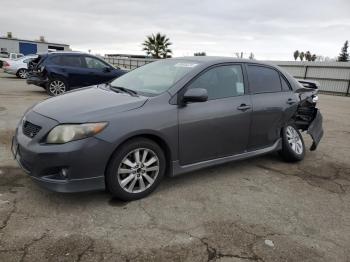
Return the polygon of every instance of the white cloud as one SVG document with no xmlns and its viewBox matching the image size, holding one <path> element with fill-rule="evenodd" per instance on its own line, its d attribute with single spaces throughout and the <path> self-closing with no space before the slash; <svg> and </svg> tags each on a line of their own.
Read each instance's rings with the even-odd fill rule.
<svg viewBox="0 0 350 262">
<path fill-rule="evenodd" d="M 220 55 L 233 56 L 235 52 L 255 53 L 257 59 L 291 59 L 294 49 L 309 50 L 314 53 L 332 57 L 337 56 L 344 41 L 350 38 L 350 19 L 349 15 L 350 5 L 349 0 L 311 0 L 307 1 L 255 0 L 238 1 L 218 0 L 187 1 L 183 0 L 170 1 L 114 0 L 95 1 L 91 0 L 73 0 L 69 1 L 39 0 L 35 1 L 17 0 L 8 2 L 1 7 L 2 11 L 0 16 L 1 34 L 12 31 L 14 35 L 20 38 L 37 39 L 40 35 L 44 35 L 48 41 L 68 43 L 72 48 L 86 51 L 90 49 L 97 53 L 138 53 L 142 55 L 141 44 L 145 36 L 159 31 L 168 35 L 173 43 L 172 48 L 175 56 L 191 55 L 195 52 L 204 51 L 210 55 Z"/>
</svg>

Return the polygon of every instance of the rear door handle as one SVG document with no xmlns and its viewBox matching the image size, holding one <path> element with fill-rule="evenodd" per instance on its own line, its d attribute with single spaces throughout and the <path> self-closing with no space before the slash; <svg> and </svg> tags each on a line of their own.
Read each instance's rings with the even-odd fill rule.
<svg viewBox="0 0 350 262">
<path fill-rule="evenodd" d="M 293 105 L 292 104 L 296 103 L 296 101 L 294 99 L 290 98 L 287 100 L 287 104 Z"/>
<path fill-rule="evenodd" d="M 251 106 L 250 105 L 242 104 L 236 108 L 239 110 L 244 111 L 245 111 L 251 108 Z"/>
</svg>

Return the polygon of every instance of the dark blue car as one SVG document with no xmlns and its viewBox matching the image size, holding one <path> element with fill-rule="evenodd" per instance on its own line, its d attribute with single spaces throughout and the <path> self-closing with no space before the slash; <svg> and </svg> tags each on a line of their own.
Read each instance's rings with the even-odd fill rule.
<svg viewBox="0 0 350 262">
<path fill-rule="evenodd" d="M 29 75 L 27 79 L 27 83 L 36 85 L 45 88 L 50 96 L 56 96 L 64 93 L 70 90 L 82 87 L 105 83 L 117 78 L 126 72 L 126 71 L 114 67 L 103 60 L 95 56 L 78 52 L 54 52 L 41 55 L 30 63 L 29 68 Z"/>
</svg>

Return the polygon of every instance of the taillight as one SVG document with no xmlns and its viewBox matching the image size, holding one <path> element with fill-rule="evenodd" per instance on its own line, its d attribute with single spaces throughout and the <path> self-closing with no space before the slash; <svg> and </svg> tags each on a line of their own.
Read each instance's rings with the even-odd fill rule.
<svg viewBox="0 0 350 262">
<path fill-rule="evenodd" d="M 8 62 L 4 61 L 3 63 L 3 67 L 9 67 L 10 65 Z"/>
</svg>

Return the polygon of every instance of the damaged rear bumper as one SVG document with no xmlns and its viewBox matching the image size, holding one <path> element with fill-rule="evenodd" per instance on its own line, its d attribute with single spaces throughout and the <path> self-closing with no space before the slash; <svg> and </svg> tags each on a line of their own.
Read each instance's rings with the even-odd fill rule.
<svg viewBox="0 0 350 262">
<path fill-rule="evenodd" d="M 323 120 L 323 118 L 319 110 L 320 109 L 315 108 L 317 111 L 314 119 L 310 124 L 307 130 L 307 132 L 312 138 L 313 142 L 310 148 L 311 151 L 317 150 L 316 149 L 319 143 L 322 138 L 324 133 L 322 124 Z"/>
</svg>

